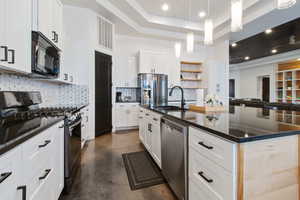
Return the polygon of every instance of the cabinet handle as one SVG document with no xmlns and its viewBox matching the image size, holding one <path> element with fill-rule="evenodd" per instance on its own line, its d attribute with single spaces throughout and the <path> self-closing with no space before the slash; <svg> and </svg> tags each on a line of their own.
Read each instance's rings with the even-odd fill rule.
<svg viewBox="0 0 300 200">
<path fill-rule="evenodd" d="M 73 82 L 73 76 L 70 76 L 70 82 Z"/>
<path fill-rule="evenodd" d="M 51 140 L 46 140 L 44 144 L 37 146 L 40 148 L 46 147 L 50 142 L 51 144 Z"/>
<path fill-rule="evenodd" d="M 10 62 L 7 63 L 11 64 L 15 64 L 15 50 L 13 49 L 9 49 L 8 52 L 11 52 L 12 58 Z"/>
<path fill-rule="evenodd" d="M 56 32 L 54 31 L 52 31 L 53 37 L 52 39 L 55 43 L 56 39 Z"/>
<path fill-rule="evenodd" d="M 205 176 L 203 171 L 202 171 L 198 173 L 206 182 L 211 183 L 213 182 L 213 179 L 208 178 Z"/>
<path fill-rule="evenodd" d="M 58 35 L 55 31 L 55 42 L 58 43 Z"/>
<path fill-rule="evenodd" d="M 64 73 L 64 80 L 67 81 L 68 79 L 68 74 Z"/>
<path fill-rule="evenodd" d="M 17 190 L 22 190 L 22 200 L 26 200 L 26 198 L 27 194 L 26 196 L 27 191 L 27 187 L 25 186 L 21 186 L 17 187 Z"/>
<path fill-rule="evenodd" d="M 12 175 L 12 172 L 8 172 L 6 173 L 2 173 L 0 176 L 0 184 L 5 181 L 8 177 Z"/>
<path fill-rule="evenodd" d="M 6 62 L 8 61 L 8 47 L 6 46 L 1 46 L 0 48 L 4 49 L 4 59 L 1 59 L 1 61 Z"/>
<path fill-rule="evenodd" d="M 45 175 L 41 177 L 39 177 L 39 180 L 43 180 L 43 179 L 47 178 L 47 177 L 51 171 L 51 169 L 46 169 L 45 171 Z"/>
<path fill-rule="evenodd" d="M 213 146 L 209 146 L 205 144 L 203 143 L 205 142 L 199 142 L 198 144 L 210 150 L 214 149 L 213 148 Z"/>
<path fill-rule="evenodd" d="M 143 117 L 139 117 L 139 119 L 143 119 Z"/>
<path fill-rule="evenodd" d="M 158 121 L 158 119 L 157 118 L 153 118 L 154 121 Z"/>
<path fill-rule="evenodd" d="M 149 116 L 149 114 L 146 114 L 146 116 Z"/>
</svg>

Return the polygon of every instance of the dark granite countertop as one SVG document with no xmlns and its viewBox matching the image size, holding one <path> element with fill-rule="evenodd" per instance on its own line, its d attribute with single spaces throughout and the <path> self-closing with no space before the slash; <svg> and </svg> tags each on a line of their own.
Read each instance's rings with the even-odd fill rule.
<svg viewBox="0 0 300 200">
<path fill-rule="evenodd" d="M 143 106 L 146 108 L 164 115 L 169 118 L 178 119 L 190 125 L 207 131 L 222 138 L 238 143 L 242 143 L 273 138 L 293 135 L 300 134 L 300 112 L 294 111 L 287 111 L 248 107 L 238 106 L 230 106 L 229 111 L 216 113 L 202 113 L 190 111 L 168 111 L 147 106 Z"/>
<path fill-rule="evenodd" d="M 16 123 L 8 125 L 7 124 L 3 125 L 3 124 L 0 120 L 0 155 L 1 155 L 12 149 L 18 145 L 25 142 L 26 141 L 42 132 L 50 127 L 63 120 L 64 120 L 64 117 L 42 117 L 40 118 L 34 118 L 34 119 L 23 122 Z"/>
</svg>

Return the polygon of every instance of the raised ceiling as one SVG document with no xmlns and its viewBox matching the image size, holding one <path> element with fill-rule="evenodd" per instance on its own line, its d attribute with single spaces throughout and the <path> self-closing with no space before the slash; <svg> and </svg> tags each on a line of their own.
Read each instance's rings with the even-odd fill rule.
<svg viewBox="0 0 300 200">
<path fill-rule="evenodd" d="M 124 0 L 62 0 L 66 4 L 74 4 L 75 1 L 78 7 L 79 6 L 87 7 L 101 14 L 105 13 L 108 18 L 116 24 L 116 32 L 119 34 L 132 34 L 172 40 L 184 40 L 187 32 L 192 31 L 195 33 L 195 38 L 197 42 L 202 42 L 204 33 L 204 19 L 198 18 L 198 12 L 203 10 L 207 12 L 207 0 Z M 229 38 L 230 34 L 230 0 L 210 0 L 210 17 L 212 17 L 214 21 L 214 39 L 226 37 Z M 244 24 L 246 25 L 271 12 L 276 10 L 274 0 L 244 0 Z M 161 6 L 163 3 L 167 3 L 170 8 L 167 12 L 162 11 Z M 277 18 L 269 18 L 271 24 L 276 24 Z M 191 17 L 189 17 L 189 3 L 190 1 L 191 13 Z"/>
</svg>

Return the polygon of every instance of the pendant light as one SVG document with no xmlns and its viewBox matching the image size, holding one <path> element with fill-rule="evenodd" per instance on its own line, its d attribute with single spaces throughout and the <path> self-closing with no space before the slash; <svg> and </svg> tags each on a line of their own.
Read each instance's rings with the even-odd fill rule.
<svg viewBox="0 0 300 200">
<path fill-rule="evenodd" d="M 178 58 L 180 58 L 181 54 L 181 43 L 180 42 L 176 42 L 174 46 L 175 52 L 175 56 Z"/>
<path fill-rule="evenodd" d="M 193 32 L 189 32 L 188 34 L 187 32 L 186 40 L 187 48 L 187 52 L 190 53 L 194 51 L 194 34 Z M 188 1 L 189 5 L 189 15 L 188 19 L 191 20 L 191 7 L 190 3 L 191 4 L 190 0 Z"/>
<path fill-rule="evenodd" d="M 243 0 L 231 0 L 231 30 L 232 32 L 236 32 L 242 30 L 243 28 L 243 24 L 242 20 L 243 16 Z"/>
<path fill-rule="evenodd" d="M 212 19 L 206 19 L 204 25 L 205 32 L 204 43 L 206 45 L 212 45 L 213 43 L 213 23 Z"/>
<path fill-rule="evenodd" d="M 280 9 L 286 9 L 292 7 L 295 3 L 296 5 L 296 0 L 276 0 L 277 4 L 277 8 Z"/>
<path fill-rule="evenodd" d="M 204 25 L 204 32 L 205 30 L 204 37 L 204 44 L 207 45 L 212 45 L 213 43 L 213 20 L 209 18 L 205 20 Z M 209 0 L 208 1 L 208 16 L 210 16 L 210 5 Z"/>
</svg>

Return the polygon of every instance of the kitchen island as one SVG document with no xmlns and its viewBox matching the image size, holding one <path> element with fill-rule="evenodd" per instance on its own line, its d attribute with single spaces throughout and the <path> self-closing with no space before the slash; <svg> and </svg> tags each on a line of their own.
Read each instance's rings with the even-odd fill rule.
<svg viewBox="0 0 300 200">
<path fill-rule="evenodd" d="M 152 113 L 168 119 L 184 123 L 189 127 L 188 136 L 188 164 L 189 200 L 207 199 L 242 200 L 246 199 L 257 200 L 277 200 L 281 199 L 298 200 L 299 196 L 299 155 L 300 113 L 295 111 L 281 111 L 250 107 L 234 106 L 230 107 L 229 112 L 215 113 L 201 113 L 189 111 L 170 111 L 147 106 L 141 108 L 141 113 L 148 113 L 148 123 Z M 147 144 L 148 150 L 155 151 L 156 160 L 159 160 L 157 145 L 155 141 L 150 148 L 151 144 Z M 144 124 L 140 123 L 140 130 Z M 155 135 L 154 130 L 150 134 Z M 147 132 L 143 137 L 147 137 Z"/>
</svg>

